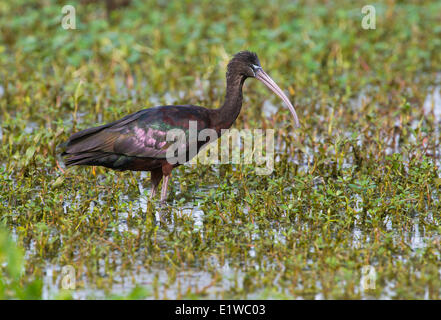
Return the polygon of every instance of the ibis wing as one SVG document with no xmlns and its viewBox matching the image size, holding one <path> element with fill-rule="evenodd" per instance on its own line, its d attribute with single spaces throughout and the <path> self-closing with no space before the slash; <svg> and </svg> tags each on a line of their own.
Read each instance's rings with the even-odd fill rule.
<svg viewBox="0 0 441 320">
<path fill-rule="evenodd" d="M 98 127 L 86 129 L 71 136 L 67 143 L 66 151 L 62 155 L 96 152 L 101 152 L 136 157 L 161 158 L 166 158 L 167 148 L 175 141 L 167 141 L 167 131 L 173 129 L 183 129 L 188 134 L 189 121 L 193 120 L 197 121 L 198 131 L 207 127 L 209 124 L 205 109 L 193 106 L 191 108 L 185 107 L 164 106 L 144 110 L 128 116 L 118 121 Z"/>
<path fill-rule="evenodd" d="M 150 124 L 152 125 L 142 127 L 135 124 L 130 128 L 123 130 L 123 132 L 110 129 L 105 132 L 109 136 L 108 141 L 113 140 L 112 145 L 108 145 L 107 149 L 102 150 L 106 152 L 111 152 L 128 156 L 158 158 L 165 158 L 167 149 L 173 141 L 167 141 L 167 131 L 159 129 L 155 129 L 155 123 Z"/>
</svg>

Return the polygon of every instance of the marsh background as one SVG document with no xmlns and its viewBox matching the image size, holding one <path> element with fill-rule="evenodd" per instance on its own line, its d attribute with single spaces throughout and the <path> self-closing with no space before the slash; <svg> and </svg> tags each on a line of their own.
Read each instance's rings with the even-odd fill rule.
<svg viewBox="0 0 441 320">
<path fill-rule="evenodd" d="M 441 119 L 441 1 L 432 1 L 181 1 L 115 1 L 115 7 L 99 1 L 1 1 L 0 6 L 0 261 L 0 298 L 274 298 L 278 299 L 393 298 L 440 299 L 441 289 L 440 123 Z M 225 86 L 225 66 L 231 55 L 245 48 L 257 52 L 265 70 L 279 83 L 295 104 L 302 126 L 294 131 L 289 111 L 258 82 L 248 79 L 244 89 L 244 106 L 234 128 L 276 128 L 276 170 L 269 176 L 256 175 L 252 165 L 181 166 L 175 173 L 167 207 L 161 210 L 156 203 L 147 206 L 149 178 L 146 174 L 87 168 L 58 169 L 57 145 L 75 131 L 114 120 L 140 109 L 163 104 L 184 103 L 216 108 L 223 102 Z M 66 3 L 76 7 L 76 31 L 61 28 L 62 8 Z M 376 30 L 363 30 L 361 7 L 372 4 L 376 10 Z M 64 266 L 75 268 L 75 290 L 62 289 Z M 364 266 L 375 268 L 375 285 L 365 291 L 361 285 Z M 156 219 L 160 211 L 167 223 L 161 225 Z"/>
</svg>

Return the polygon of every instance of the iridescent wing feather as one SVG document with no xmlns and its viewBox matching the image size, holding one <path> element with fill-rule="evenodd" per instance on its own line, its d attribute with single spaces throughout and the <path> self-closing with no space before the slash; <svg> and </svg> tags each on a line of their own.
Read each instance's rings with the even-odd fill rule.
<svg viewBox="0 0 441 320">
<path fill-rule="evenodd" d="M 100 165 L 117 169 L 130 169 L 131 164 L 139 160 L 136 158 L 165 159 L 167 149 L 174 141 L 167 141 L 167 131 L 173 129 L 180 129 L 188 132 L 190 120 L 197 121 L 197 130 L 199 131 L 209 126 L 209 115 L 206 109 L 194 106 L 162 106 L 143 110 L 111 123 L 97 127 L 87 129 L 73 134 L 63 146 L 65 150 L 62 154 L 65 158 L 66 165 Z"/>
</svg>

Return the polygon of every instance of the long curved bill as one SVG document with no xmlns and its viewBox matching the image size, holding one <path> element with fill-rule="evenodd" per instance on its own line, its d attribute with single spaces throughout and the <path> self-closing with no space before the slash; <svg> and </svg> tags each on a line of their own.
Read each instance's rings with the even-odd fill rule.
<svg viewBox="0 0 441 320">
<path fill-rule="evenodd" d="M 254 77 L 262 82 L 277 95 L 283 100 L 291 112 L 294 118 L 295 124 L 296 127 L 300 127 L 300 124 L 295 110 L 293 106 L 287 97 L 275 82 L 260 68 L 261 69 L 258 69 Z"/>
</svg>

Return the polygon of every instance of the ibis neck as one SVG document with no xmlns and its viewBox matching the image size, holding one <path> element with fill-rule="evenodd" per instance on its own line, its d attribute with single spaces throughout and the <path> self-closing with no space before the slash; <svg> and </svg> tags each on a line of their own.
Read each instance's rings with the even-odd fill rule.
<svg viewBox="0 0 441 320">
<path fill-rule="evenodd" d="M 242 92 L 242 88 L 246 77 L 242 75 L 234 74 L 227 74 L 227 87 L 226 91 L 225 100 L 223 104 L 220 108 L 216 109 L 214 123 L 217 129 L 225 129 L 230 128 L 238 116 L 241 110 L 243 98 Z"/>
</svg>

